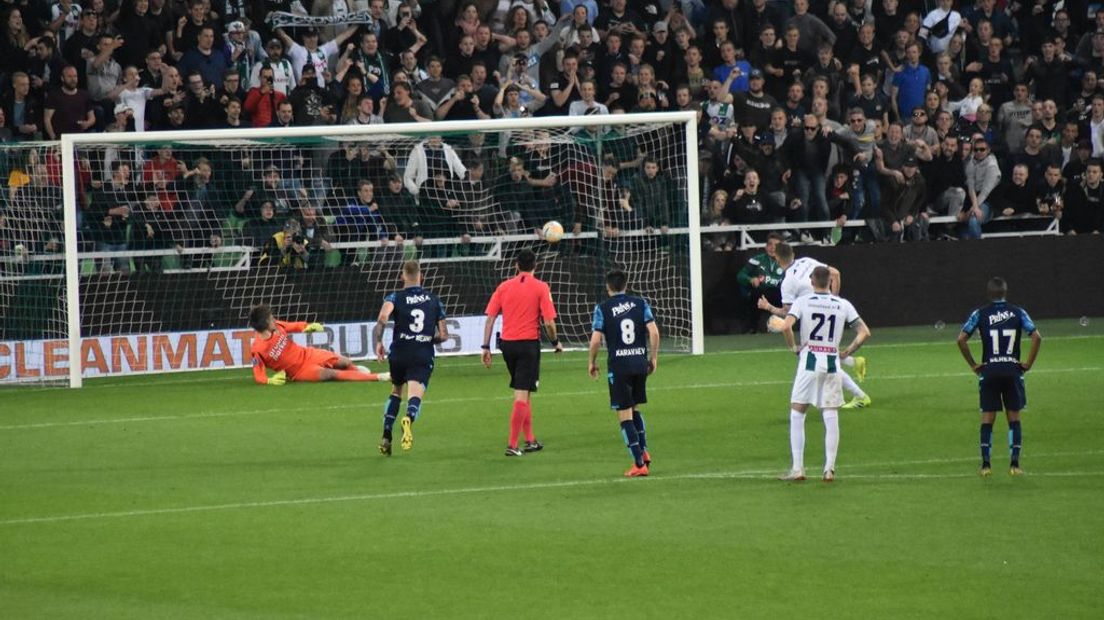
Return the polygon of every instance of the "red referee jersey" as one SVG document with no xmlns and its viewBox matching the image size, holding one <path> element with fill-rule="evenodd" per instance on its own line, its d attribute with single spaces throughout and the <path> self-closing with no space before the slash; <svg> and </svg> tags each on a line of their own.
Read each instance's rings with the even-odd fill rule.
<svg viewBox="0 0 1104 620">
<path fill-rule="evenodd" d="M 502 340 L 511 341 L 540 340 L 540 322 L 553 320 L 557 317 L 549 286 L 529 273 L 523 273 L 501 283 L 489 301 L 485 313 L 489 317 L 503 315 Z"/>
</svg>

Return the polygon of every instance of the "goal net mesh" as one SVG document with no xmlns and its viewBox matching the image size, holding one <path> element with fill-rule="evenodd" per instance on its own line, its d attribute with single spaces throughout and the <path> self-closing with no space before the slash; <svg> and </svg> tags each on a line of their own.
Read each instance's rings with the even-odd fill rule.
<svg viewBox="0 0 1104 620">
<path fill-rule="evenodd" d="M 568 346 L 586 346 L 595 303 L 605 296 L 604 274 L 614 266 L 628 271 L 631 291 L 648 299 L 655 309 L 666 350 L 691 350 L 687 167 L 684 124 L 675 123 L 452 133 L 203 139 L 163 143 L 149 133 L 130 143 L 78 143 L 75 148 L 79 241 L 81 337 L 101 344 L 83 352 L 85 376 L 182 368 L 224 366 L 248 363 L 246 337 L 227 335 L 232 354 L 182 350 L 180 342 L 157 341 L 157 335 L 247 329 L 250 307 L 267 302 L 279 318 L 341 325 L 312 343 L 357 359 L 371 355 L 367 335 L 386 293 L 401 287 L 399 273 L 403 260 L 419 259 L 427 287 L 440 295 L 459 335 L 442 346 L 442 352 L 478 352 L 484 306 L 498 283 L 514 274 L 515 255 L 526 247 L 538 253 L 537 276 L 549 283 L 558 309 L 561 338 Z M 2 339 L 40 342 L 65 336 L 60 170 L 56 146 L 15 149 L 17 158 L 43 161 L 20 188 L 10 186 L 4 208 L 6 249 L 0 301 Z M 542 226 L 557 220 L 566 232 L 555 244 L 543 239 Z"/>
</svg>

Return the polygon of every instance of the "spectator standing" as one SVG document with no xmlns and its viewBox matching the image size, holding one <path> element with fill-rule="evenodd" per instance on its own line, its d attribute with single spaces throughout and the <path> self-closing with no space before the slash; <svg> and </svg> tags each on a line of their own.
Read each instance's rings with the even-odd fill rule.
<svg viewBox="0 0 1104 620">
<path fill-rule="evenodd" d="M 249 115 L 253 127 L 267 127 L 273 122 L 278 104 L 286 99 L 285 94 L 274 87 L 275 79 L 273 67 L 269 66 L 261 69 L 258 75 L 259 85 L 251 88 L 247 94 L 244 104 L 244 108 Z"/>
<path fill-rule="evenodd" d="M 62 133 L 80 133 L 88 131 L 96 122 L 92 101 L 87 91 L 78 88 L 78 73 L 76 67 L 68 66 L 62 70 L 62 85 L 52 91 L 47 97 L 45 105 L 44 123 L 49 140 L 57 140 Z"/>
<path fill-rule="evenodd" d="M 228 67 L 226 56 L 219 50 L 215 49 L 215 30 L 209 26 L 204 26 L 198 31 L 196 45 L 185 52 L 178 66 L 182 75 L 187 76 L 194 72 L 198 72 L 206 84 L 213 85 L 221 83 L 224 74 Z"/>
<path fill-rule="evenodd" d="M 931 82 L 931 74 L 929 69 L 920 63 L 921 57 L 921 46 L 917 43 L 911 43 L 906 48 L 906 62 L 896 73 L 893 78 L 891 102 L 896 116 L 903 119 L 902 114 L 906 114 L 917 107 L 922 107 L 924 102 L 924 96 Z"/>
</svg>

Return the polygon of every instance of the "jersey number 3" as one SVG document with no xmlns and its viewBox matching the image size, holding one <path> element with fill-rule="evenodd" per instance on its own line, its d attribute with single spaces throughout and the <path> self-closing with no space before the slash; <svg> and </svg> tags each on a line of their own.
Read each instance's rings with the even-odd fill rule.
<svg viewBox="0 0 1104 620">
<path fill-rule="evenodd" d="M 409 326 L 410 333 L 420 333 L 423 331 L 425 318 L 425 312 L 419 309 L 415 309 L 410 312 L 413 321 Z"/>
</svg>

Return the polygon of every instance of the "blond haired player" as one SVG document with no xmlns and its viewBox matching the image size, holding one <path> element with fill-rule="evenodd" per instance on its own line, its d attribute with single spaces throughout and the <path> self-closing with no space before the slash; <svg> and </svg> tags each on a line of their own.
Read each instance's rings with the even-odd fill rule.
<svg viewBox="0 0 1104 620">
<path fill-rule="evenodd" d="M 781 479 L 796 481 L 804 480 L 805 413 L 810 404 L 821 411 L 825 426 L 825 462 L 823 481 L 833 481 L 839 438 L 838 411 L 843 401 L 840 363 L 853 355 L 870 336 L 870 331 L 850 302 L 829 292 L 831 272 L 825 265 L 812 269 L 811 279 L 814 293 L 798 298 L 790 307 L 781 329 L 788 346 L 798 357 L 798 365 L 791 395 L 790 432 L 792 467 Z M 856 332 L 853 342 L 841 350 L 842 335 L 845 327 L 852 327 Z M 799 320 L 801 327 L 800 346 L 795 340 L 793 326 Z"/>
</svg>

